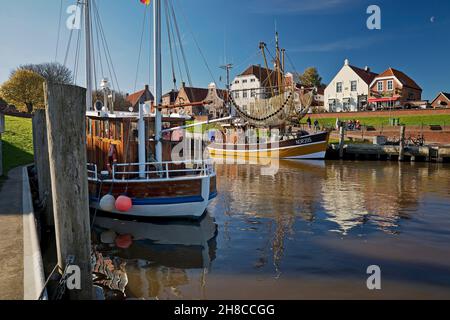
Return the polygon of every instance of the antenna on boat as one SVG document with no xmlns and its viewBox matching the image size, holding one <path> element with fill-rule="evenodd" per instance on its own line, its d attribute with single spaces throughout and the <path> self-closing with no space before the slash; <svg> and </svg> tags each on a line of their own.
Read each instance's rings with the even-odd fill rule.
<svg viewBox="0 0 450 320">
<path fill-rule="evenodd" d="M 85 39 L 86 61 L 86 85 L 87 89 L 86 98 L 86 107 L 89 112 L 93 106 L 92 87 L 92 60 L 91 62 L 92 56 L 91 39 L 91 25 L 90 4 L 90 0 L 84 0 L 85 26 Z"/>
</svg>

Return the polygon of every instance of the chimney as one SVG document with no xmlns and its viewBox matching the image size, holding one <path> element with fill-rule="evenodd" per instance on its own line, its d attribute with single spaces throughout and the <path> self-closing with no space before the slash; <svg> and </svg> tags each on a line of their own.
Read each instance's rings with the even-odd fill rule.
<svg viewBox="0 0 450 320">
<path fill-rule="evenodd" d="M 182 82 L 182 87 L 183 89 L 186 85 L 185 82 Z"/>
<path fill-rule="evenodd" d="M 368 74 L 371 70 L 368 66 L 365 66 L 365 70 Z"/>
<path fill-rule="evenodd" d="M 346 66 L 350 65 L 349 64 L 349 60 L 347 59 L 345 59 L 344 64 Z"/>
<path fill-rule="evenodd" d="M 148 91 L 149 91 L 149 85 L 145 85 L 145 90 Z"/>
</svg>

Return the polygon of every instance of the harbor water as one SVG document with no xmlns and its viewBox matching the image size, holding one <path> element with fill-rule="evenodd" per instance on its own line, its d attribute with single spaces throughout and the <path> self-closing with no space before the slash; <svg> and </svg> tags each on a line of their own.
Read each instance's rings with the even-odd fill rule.
<svg viewBox="0 0 450 320">
<path fill-rule="evenodd" d="M 97 271 L 105 265 L 110 278 L 104 277 L 98 284 L 123 292 L 123 297 L 134 299 L 388 299 L 398 298 L 450 299 L 450 166 L 437 164 L 369 162 L 280 162 L 277 173 L 270 175 L 262 174 L 263 165 L 225 164 L 217 165 L 219 195 L 210 205 L 207 215 L 200 221 L 145 222 L 123 221 L 97 216 L 95 229 L 98 235 L 107 230 L 132 235 L 134 243 L 127 249 L 101 245 L 97 247 Z M 369 290 L 367 286 L 367 268 L 374 265 L 381 269 L 381 290 Z"/>
</svg>

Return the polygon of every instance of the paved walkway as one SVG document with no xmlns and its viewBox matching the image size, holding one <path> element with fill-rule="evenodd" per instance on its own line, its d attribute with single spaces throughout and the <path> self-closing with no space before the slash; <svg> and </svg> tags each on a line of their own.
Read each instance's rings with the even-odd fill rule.
<svg viewBox="0 0 450 320">
<path fill-rule="evenodd" d="M 8 179 L 0 183 L 0 300 L 20 300 L 24 299 L 24 243 L 23 218 L 22 198 L 23 182 L 22 175 L 23 169 L 20 167 L 10 171 Z"/>
</svg>

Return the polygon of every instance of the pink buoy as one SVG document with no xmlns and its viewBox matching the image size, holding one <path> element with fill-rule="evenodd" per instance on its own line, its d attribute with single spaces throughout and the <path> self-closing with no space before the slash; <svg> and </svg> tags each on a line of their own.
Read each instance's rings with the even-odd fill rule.
<svg viewBox="0 0 450 320">
<path fill-rule="evenodd" d="M 115 239 L 115 243 L 118 248 L 124 249 L 128 249 L 132 244 L 132 236 L 128 234 L 126 235 L 120 235 Z"/>
<path fill-rule="evenodd" d="M 121 212 L 126 212 L 130 211 L 133 205 L 132 204 L 132 199 L 126 196 L 119 196 L 116 201 L 115 204 L 117 210 Z"/>
</svg>

